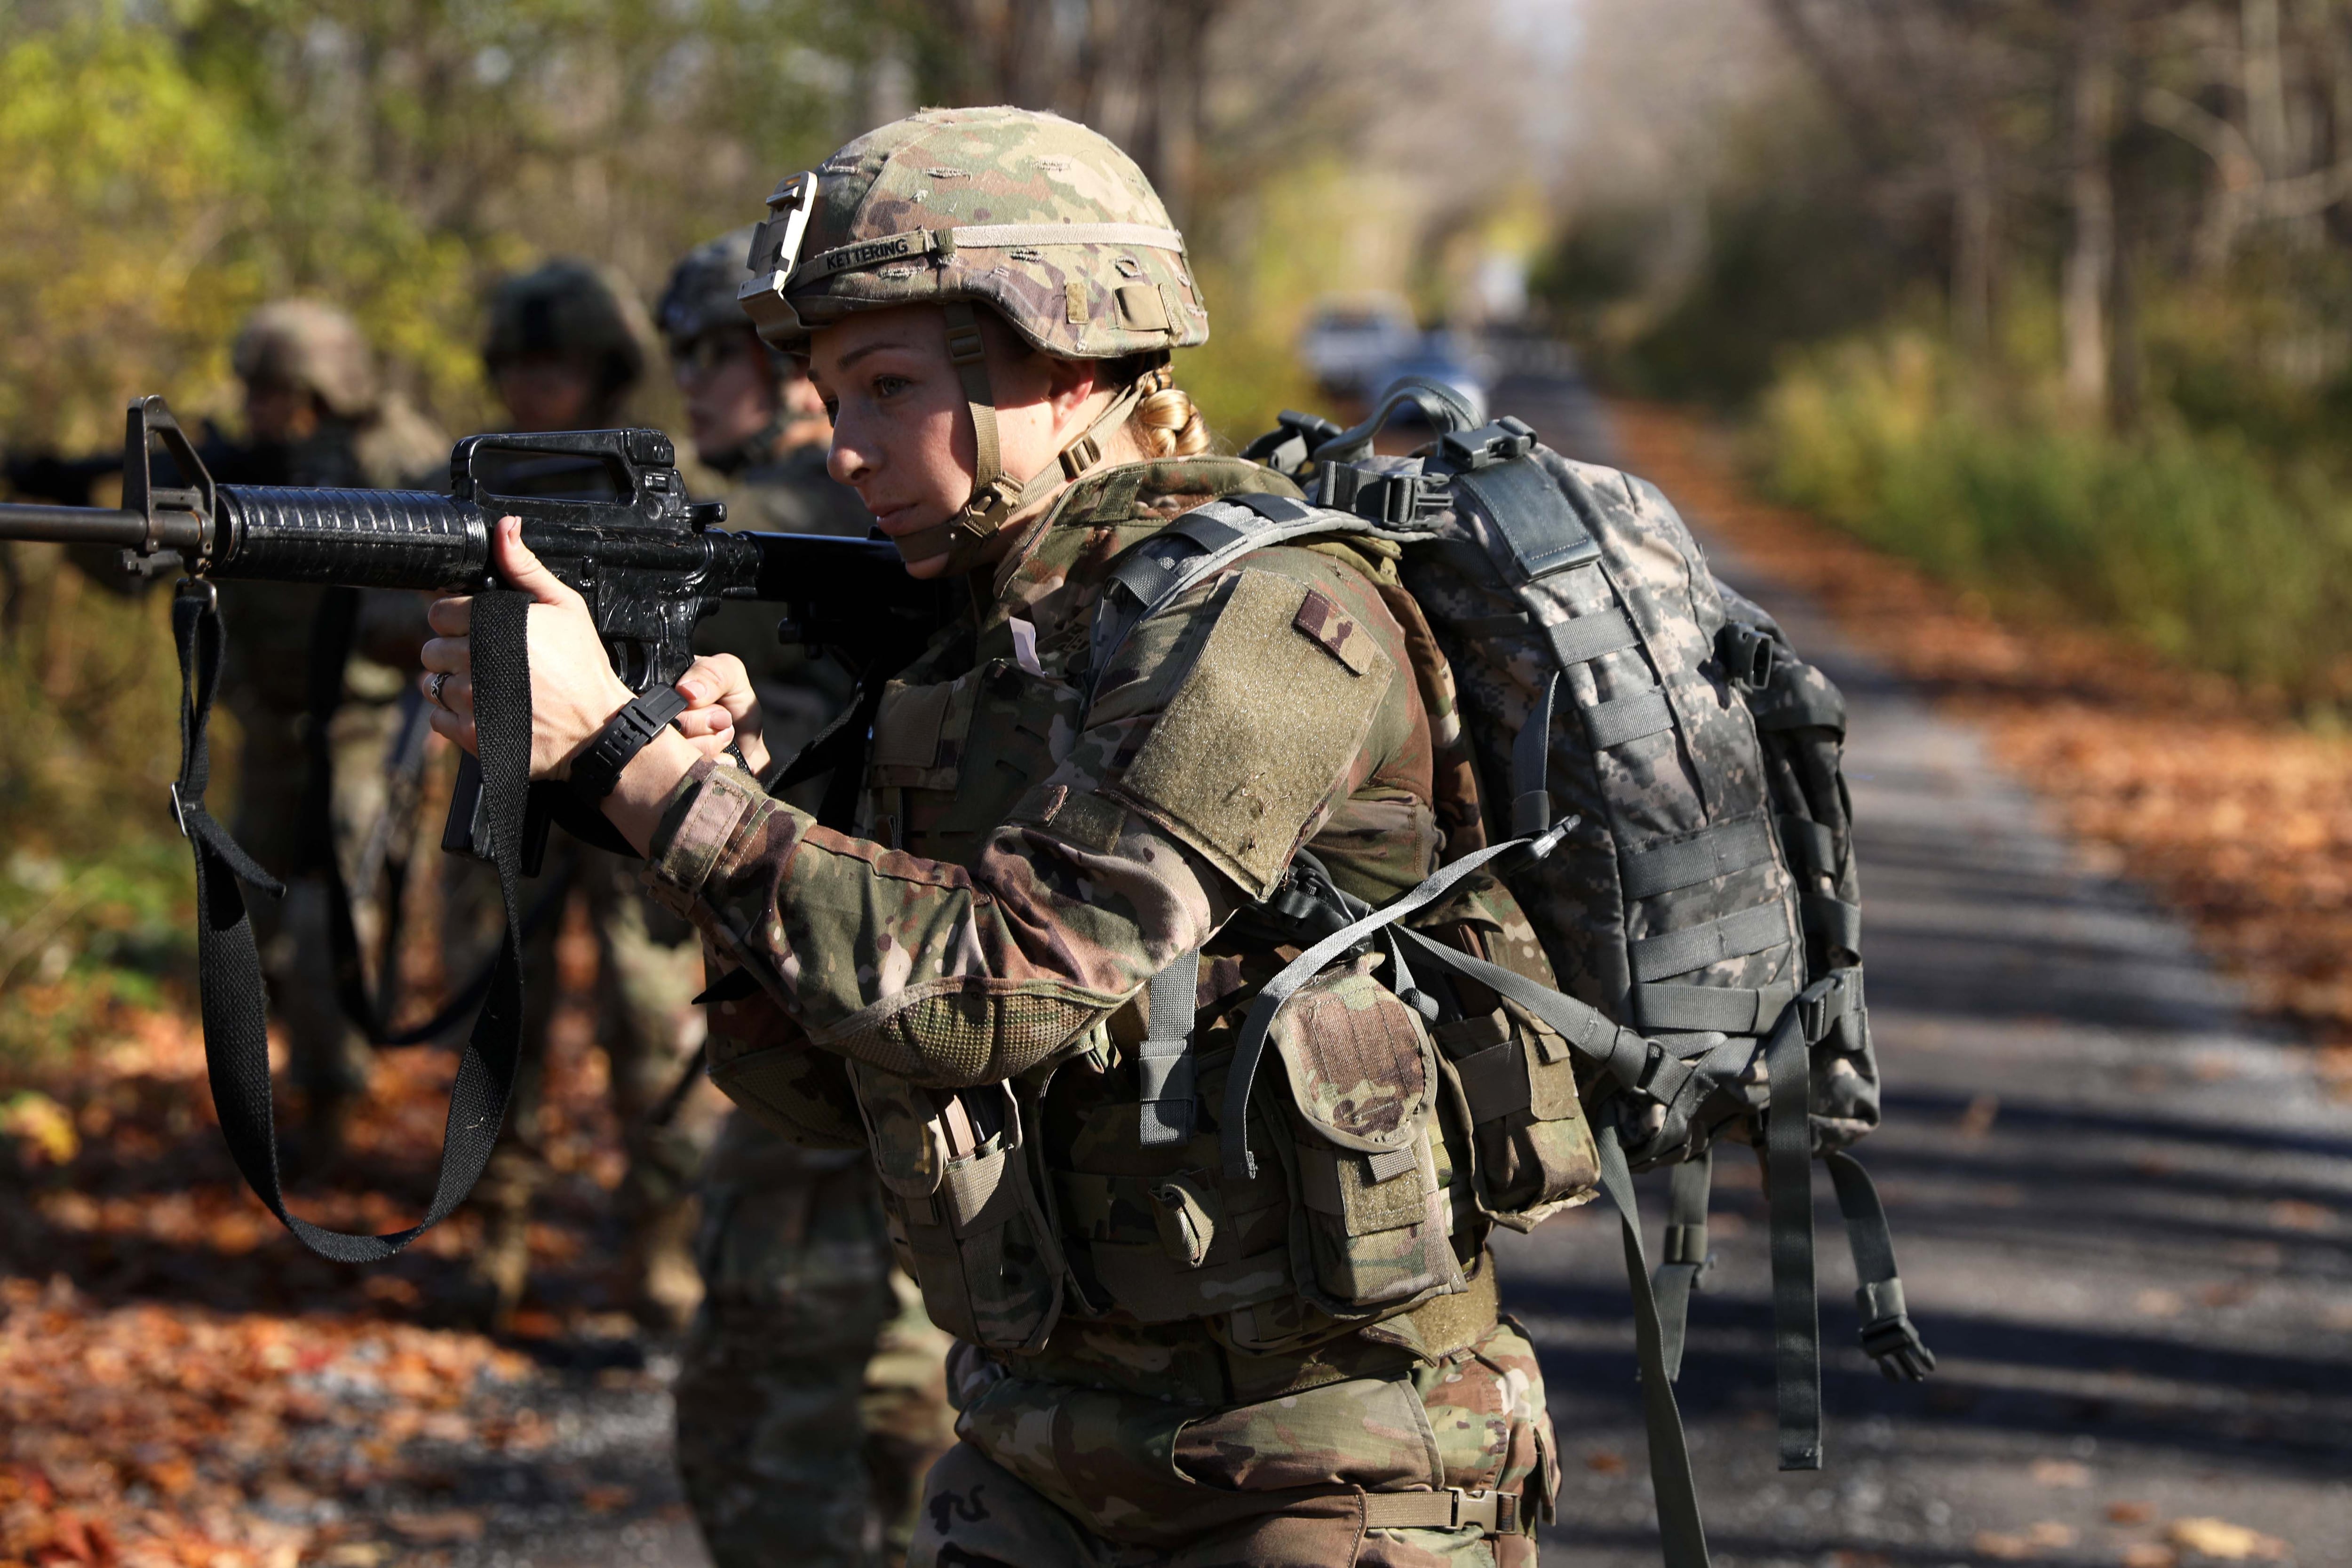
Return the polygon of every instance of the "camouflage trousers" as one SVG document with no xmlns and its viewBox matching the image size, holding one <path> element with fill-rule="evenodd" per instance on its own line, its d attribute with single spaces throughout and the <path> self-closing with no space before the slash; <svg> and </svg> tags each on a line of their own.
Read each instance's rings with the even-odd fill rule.
<svg viewBox="0 0 2352 1568">
<path fill-rule="evenodd" d="M 704 983 L 700 944 L 686 923 L 646 900 L 637 879 L 638 861 L 578 843 L 559 831 L 549 847 L 546 872 L 522 889 L 527 909 L 558 874 L 569 879 L 567 900 L 583 906 L 599 951 L 593 1016 L 627 1158 L 616 1201 L 629 1236 L 625 1264 L 639 1313 L 657 1324 L 683 1327 L 701 1292 L 691 1258 L 693 1183 L 725 1111 L 723 1096 L 692 1077 L 703 1037 L 701 1012 L 688 1005 Z M 520 1062 L 508 1123 L 474 1199 L 488 1218 L 490 1234 L 475 1266 L 494 1317 L 511 1310 L 526 1284 L 529 1212 L 549 1173 L 541 1125 L 547 1034 L 561 995 L 557 945 L 562 923 L 560 910 L 524 943 L 525 1010 Z M 503 921 L 491 869 L 479 862 L 451 858 L 445 889 L 445 943 L 452 983 L 460 984 L 492 951 Z"/>
<path fill-rule="evenodd" d="M 896 1270 L 870 1165 L 864 1152 L 803 1151 L 738 1112 L 728 1121 L 707 1170 L 698 1251 L 707 1290 L 688 1338 L 677 1386 L 677 1462 L 717 1568 L 765 1568 L 769 1565 L 859 1568 L 903 1562 L 925 1473 L 953 1439 L 942 1367 L 950 1341 L 927 1321 L 913 1285 Z"/>
<path fill-rule="evenodd" d="M 1548 1516 L 1558 1488 L 1556 1448 L 1535 1353 L 1521 1331 L 1506 1319 L 1463 1350 L 1397 1378 L 1352 1378 L 1253 1405 L 1213 1410 L 1007 1375 L 962 1376 L 973 1355 L 959 1352 L 959 1386 L 965 1394 L 959 1444 L 930 1471 L 909 1568 L 1536 1568 L 1535 1519 Z M 1364 1496 L 1446 1488 L 1517 1495 L 1524 1526 L 1492 1537 L 1475 1525 L 1458 1529 L 1367 1528 Z"/>
<path fill-rule="evenodd" d="M 261 707 L 242 691 L 235 710 L 242 727 L 233 834 L 261 865 L 286 880 L 284 900 L 255 897 L 247 900 L 274 1013 L 286 1027 L 291 1078 L 301 1093 L 311 1132 L 331 1147 L 343 1108 L 365 1089 L 370 1054 L 366 1042 L 346 1018 L 335 989 L 329 884 L 323 871 L 299 872 L 309 760 L 297 717 Z M 387 797 L 384 764 L 399 717 L 396 703 L 352 699 L 338 707 L 329 735 L 333 769 L 330 827 L 351 899 L 362 951 L 375 952 L 385 911 L 362 884 L 377 868 L 362 865 L 371 840 L 391 829 L 383 847 L 393 854 L 406 853 L 409 824 L 384 824 Z"/>
</svg>

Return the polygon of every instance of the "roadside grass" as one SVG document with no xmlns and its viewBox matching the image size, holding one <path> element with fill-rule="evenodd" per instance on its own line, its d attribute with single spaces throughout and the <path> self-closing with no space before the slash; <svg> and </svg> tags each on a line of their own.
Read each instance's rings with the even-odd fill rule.
<svg viewBox="0 0 2352 1568">
<path fill-rule="evenodd" d="M 2250 699 L 2331 723 L 2352 695 L 2352 493 L 2320 460 L 2259 449 L 2226 429 L 2198 429 L 2160 407 L 2129 435 L 2108 435 L 2064 419 L 2045 386 L 2004 384 L 1966 372 L 1927 334 L 1899 332 L 1821 348 L 1791 361 L 1761 402 L 1755 457 L 1769 492 L 1983 597 L 2002 613 L 2118 633 L 2170 664 L 2222 674 L 2246 686 Z"/>
</svg>

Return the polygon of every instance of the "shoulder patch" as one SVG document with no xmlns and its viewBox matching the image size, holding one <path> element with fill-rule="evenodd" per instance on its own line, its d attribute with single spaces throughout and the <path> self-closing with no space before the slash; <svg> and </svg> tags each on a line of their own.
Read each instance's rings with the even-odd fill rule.
<svg viewBox="0 0 2352 1568">
<path fill-rule="evenodd" d="M 1265 571 L 1243 569 L 1189 672 L 1116 785 L 1117 794 L 1210 858 L 1254 896 L 1263 897 L 1289 859 L 1300 833 L 1342 780 L 1391 684 L 1394 665 L 1370 637 L 1327 599 L 1294 578 Z"/>
<path fill-rule="evenodd" d="M 1291 625 L 1323 647 L 1355 674 L 1366 674 L 1381 652 L 1357 621 L 1318 590 L 1309 589 Z"/>
</svg>

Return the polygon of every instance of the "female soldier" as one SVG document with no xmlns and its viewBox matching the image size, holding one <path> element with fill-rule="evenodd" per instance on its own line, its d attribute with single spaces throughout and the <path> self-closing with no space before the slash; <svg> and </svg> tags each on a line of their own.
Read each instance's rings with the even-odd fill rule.
<svg viewBox="0 0 2352 1568">
<path fill-rule="evenodd" d="M 655 893 L 701 925 L 718 970 L 709 1051 L 721 1087 L 803 1142 L 869 1147 L 886 1186 L 895 1240 L 935 1320 L 957 1335 L 961 1444 L 931 1471 L 914 1563 L 1528 1563 L 1557 1478 L 1536 1357 L 1497 1310 L 1465 1131 L 1440 1117 L 1441 1075 L 1422 1022 L 1359 957 L 1314 980 L 1278 1017 L 1246 1129 L 1262 1163 L 1240 1175 L 1220 1160 L 1216 1106 L 1249 1000 L 1300 946 L 1266 905 L 1297 854 L 1357 898 L 1378 904 L 1479 842 L 1475 802 L 1452 745 L 1449 689 L 1383 548 L 1336 536 L 1256 551 L 1098 647 L 1096 611 L 1115 563 L 1187 510 L 1235 495 L 1302 515 L 1288 482 L 1244 462 L 1206 456 L 1206 430 L 1168 374 L 1169 350 L 1205 341 L 1207 317 L 1161 204 L 1133 163 L 1098 135 L 1050 115 L 992 109 L 925 112 L 861 137 L 772 197 L 746 306 L 770 343 L 803 353 L 835 416 L 831 471 L 856 489 L 918 576 L 966 575 L 974 610 L 886 689 L 875 718 L 858 835 L 822 827 L 716 752 L 733 735 L 764 772 L 739 665 L 706 659 L 679 683 L 694 708 L 631 753 L 615 716 L 633 698 L 607 665 L 583 606 L 501 525 L 493 547 L 502 577 L 529 594 L 534 774 L 571 777 L 646 854 Z M 466 601 L 439 605 L 427 668 L 465 672 Z M 456 679 L 436 723 L 470 747 L 470 681 Z M 1499 1012 L 1456 1020 L 1508 1044 L 1517 1025 Z"/>
</svg>

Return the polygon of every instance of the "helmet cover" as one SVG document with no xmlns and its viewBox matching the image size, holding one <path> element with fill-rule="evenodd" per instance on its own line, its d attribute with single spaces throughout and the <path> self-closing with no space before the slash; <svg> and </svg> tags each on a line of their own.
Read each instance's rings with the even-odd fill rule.
<svg viewBox="0 0 2352 1568">
<path fill-rule="evenodd" d="M 254 312 L 240 330 L 232 349 L 232 366 L 242 381 L 290 386 L 315 395 L 332 416 L 358 419 L 374 409 L 379 395 L 373 358 L 355 321 L 343 310 L 320 301 L 297 299 L 268 302 Z"/>
<path fill-rule="evenodd" d="M 1051 113 L 996 107 L 925 110 L 855 139 L 810 173 L 788 178 L 770 199 L 771 216 L 755 236 L 741 303 L 772 346 L 798 349 L 812 331 L 854 311 L 910 303 L 966 301 L 990 306 L 1032 346 L 1059 357 L 1101 359 L 1198 345 L 1208 339 L 1208 316 L 1163 204 L 1136 163 L 1099 132 Z"/>
</svg>

